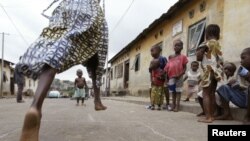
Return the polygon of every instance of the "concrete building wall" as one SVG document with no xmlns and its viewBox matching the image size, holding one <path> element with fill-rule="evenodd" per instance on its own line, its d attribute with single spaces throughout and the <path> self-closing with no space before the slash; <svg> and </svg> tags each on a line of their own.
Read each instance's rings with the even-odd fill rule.
<svg viewBox="0 0 250 141">
<path fill-rule="evenodd" d="M 249 32 L 250 34 L 250 18 L 248 14 L 250 13 L 250 1 L 248 0 L 225 0 L 224 11 L 224 16 L 223 29 L 224 27 L 223 36 L 223 44 L 222 42 L 224 57 L 225 55 L 225 60 L 228 60 L 239 63 L 240 59 L 240 54 L 243 49 L 247 47 L 250 47 Z"/>
<path fill-rule="evenodd" d="M 11 82 L 11 77 L 12 79 L 13 75 L 11 72 L 11 69 L 9 65 L 5 65 L 3 69 L 3 72 L 5 72 L 7 79 L 7 81 L 3 82 L 3 95 L 10 95 L 11 94 L 11 90 L 10 86 Z M 2 79 L 1 73 L 2 71 L 1 67 L 0 68 L 0 82 Z M 0 61 L 0 66 L 1 66 L 1 59 Z M 1 82 L 0 83 L 1 86 Z"/>
<path fill-rule="evenodd" d="M 240 60 L 240 53 L 243 48 L 250 47 L 250 43 L 247 35 L 250 31 L 249 25 L 250 23 L 250 18 L 247 16 L 241 16 L 245 14 L 250 13 L 250 1 L 244 0 L 194 0 L 191 2 L 189 2 L 177 10 L 167 19 L 163 21 L 159 24 L 142 38 L 133 45 L 126 53 L 119 56 L 119 58 L 112 62 L 111 66 L 114 71 L 114 66 L 129 59 L 130 61 L 130 67 L 133 65 L 136 55 L 140 53 L 140 70 L 136 71 L 132 69 L 129 70 L 129 86 L 127 89 L 131 95 L 148 95 L 148 92 L 150 84 L 150 78 L 148 70 L 149 64 L 152 58 L 150 54 L 150 48 L 160 42 L 162 42 L 163 48 L 162 55 L 166 57 L 174 53 L 173 48 L 173 41 L 176 39 L 180 39 L 184 42 L 184 47 L 182 53 L 188 56 L 189 41 L 188 42 L 189 34 L 189 28 L 203 20 L 205 20 L 205 27 L 209 24 L 218 24 L 221 29 L 221 34 L 219 42 L 222 46 L 222 48 L 225 60 L 236 62 Z M 111 82 L 111 90 L 118 90 L 123 87 L 123 77 L 117 79 L 113 77 L 113 79 Z M 173 27 L 182 20 L 182 31 L 179 33 L 173 36 Z M 188 57 L 190 63 L 197 58 L 193 55 Z M 194 13 L 192 19 L 189 14 L 192 10 Z M 205 4 L 205 10 L 200 10 L 201 6 Z M 124 59 L 124 55 L 127 56 Z M 189 63 L 188 66 L 189 69 Z"/>
<path fill-rule="evenodd" d="M 34 80 L 30 78 L 25 77 L 25 83 L 24 92 L 28 90 L 33 90 L 31 91 L 35 92 L 38 85 L 38 80 Z"/>
<path fill-rule="evenodd" d="M 118 91 L 126 91 L 126 89 L 124 87 L 124 68 L 125 70 L 124 63 L 125 61 L 129 60 L 130 56 L 129 53 L 126 53 L 122 55 L 118 58 L 120 59 L 115 60 L 111 65 L 111 70 L 109 70 L 113 72 L 111 74 L 112 76 L 110 82 L 110 87 L 111 95 L 113 95 Z M 122 64 L 123 68 L 122 66 L 122 75 L 121 77 L 117 77 L 117 71 L 118 71 L 116 67 Z M 130 63 L 131 65 L 131 62 Z"/>
<path fill-rule="evenodd" d="M 150 54 L 150 48 L 159 42 L 163 42 L 163 48 L 162 55 L 166 57 L 174 53 L 172 48 L 174 39 L 181 39 L 184 43 L 184 47 L 182 53 L 187 55 L 188 41 L 188 33 L 189 27 L 198 22 L 204 19 L 206 20 L 206 25 L 211 23 L 215 23 L 223 27 L 223 10 L 224 12 L 223 6 L 224 2 L 223 0 L 219 1 L 208 0 L 206 1 L 195 0 L 180 9 L 174 14 L 173 14 L 171 18 L 164 21 L 160 24 L 152 31 L 141 41 L 130 50 L 130 57 L 132 61 L 139 52 L 141 55 L 141 68 L 137 73 L 130 69 L 130 79 L 129 83 L 130 85 L 129 90 L 132 95 L 147 95 L 150 85 L 150 78 L 148 70 L 149 64 L 152 58 Z M 182 32 L 174 36 L 173 35 L 173 27 L 178 21 L 182 21 Z M 200 12 L 200 4 L 205 1 L 206 6 L 204 11 Z M 189 18 L 189 11 L 194 10 L 194 14 L 193 18 Z M 189 57 L 190 62 L 195 59 L 194 55 Z M 159 32 L 163 31 L 162 36 Z M 141 47 L 138 51 L 137 46 Z"/>
</svg>

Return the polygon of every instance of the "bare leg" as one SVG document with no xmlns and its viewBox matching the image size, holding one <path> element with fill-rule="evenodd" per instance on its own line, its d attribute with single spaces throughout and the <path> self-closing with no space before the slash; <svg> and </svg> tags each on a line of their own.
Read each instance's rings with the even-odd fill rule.
<svg viewBox="0 0 250 141">
<path fill-rule="evenodd" d="M 176 107 L 174 108 L 174 112 L 178 112 L 180 107 L 180 105 L 181 93 L 177 92 L 176 95 Z"/>
<path fill-rule="evenodd" d="M 79 102 L 80 98 L 78 96 L 77 98 L 77 102 L 76 106 L 80 105 L 79 104 Z"/>
<path fill-rule="evenodd" d="M 154 105 L 153 104 L 151 96 L 152 88 L 150 88 L 149 91 L 150 103 L 152 104 L 150 106 Z"/>
<path fill-rule="evenodd" d="M 187 97 L 184 101 L 184 102 L 188 102 L 191 97 L 192 97 L 193 93 L 188 93 Z"/>
<path fill-rule="evenodd" d="M 93 86 L 94 92 L 94 96 L 95 110 L 97 111 L 101 110 L 105 110 L 108 108 L 102 104 L 100 97 L 100 88 L 97 87 L 96 80 L 96 70 L 93 66 L 92 68 L 89 69 L 91 69 L 92 79 Z"/>
<path fill-rule="evenodd" d="M 204 110 L 203 102 L 203 98 L 199 97 L 198 96 L 198 101 L 202 109 L 202 112 L 196 115 L 199 116 L 197 117 L 205 115 Z"/>
<path fill-rule="evenodd" d="M 176 94 L 177 96 L 176 92 L 172 92 L 172 109 L 171 110 L 175 109 L 176 105 Z"/>
<path fill-rule="evenodd" d="M 33 102 L 30 108 L 26 114 L 25 117 L 21 135 L 20 140 L 21 141 L 38 141 L 39 135 L 39 131 L 42 114 L 42 106 L 45 98 L 52 82 L 55 76 L 56 72 L 56 70 L 50 67 L 47 67 L 45 71 L 40 75 L 40 77 L 38 85 Z"/>
<path fill-rule="evenodd" d="M 170 105 L 169 104 L 169 91 L 167 87 L 164 87 L 165 96 L 166 100 L 166 106 Z"/>
<path fill-rule="evenodd" d="M 204 119 L 200 119 L 197 121 L 202 122 L 209 123 L 213 122 L 214 118 L 213 117 L 213 106 L 212 102 L 213 104 L 213 99 L 210 99 L 214 97 L 210 96 L 214 94 L 212 93 L 213 91 L 211 86 L 210 86 L 206 88 L 203 88 L 203 101 L 204 109 L 206 116 L 206 118 Z"/>
<path fill-rule="evenodd" d="M 225 100 L 222 96 L 221 99 L 221 106 L 223 109 L 223 115 L 215 117 L 216 120 L 232 120 L 233 118 L 230 111 L 229 102 L 225 101 Z"/>
<path fill-rule="evenodd" d="M 82 107 L 84 104 L 84 98 L 82 98 Z"/>
</svg>

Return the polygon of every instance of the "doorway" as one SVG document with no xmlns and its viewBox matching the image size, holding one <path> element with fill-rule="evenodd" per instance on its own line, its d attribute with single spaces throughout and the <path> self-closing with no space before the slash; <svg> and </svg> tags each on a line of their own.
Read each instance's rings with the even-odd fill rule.
<svg viewBox="0 0 250 141">
<path fill-rule="evenodd" d="M 129 86 L 129 60 L 128 60 L 124 62 L 124 67 L 125 65 L 124 72 L 124 87 L 126 90 Z"/>
<path fill-rule="evenodd" d="M 10 79 L 10 87 L 11 95 L 14 95 L 15 87 L 14 82 L 14 78 L 12 76 Z"/>
</svg>

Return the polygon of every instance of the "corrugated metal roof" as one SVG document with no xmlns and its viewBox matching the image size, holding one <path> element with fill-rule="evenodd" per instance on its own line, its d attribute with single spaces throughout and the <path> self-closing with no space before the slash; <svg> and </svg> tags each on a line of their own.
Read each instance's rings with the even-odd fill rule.
<svg viewBox="0 0 250 141">
<path fill-rule="evenodd" d="M 131 42 L 120 51 L 113 57 L 109 60 L 109 64 L 110 63 L 116 60 L 120 55 L 125 53 L 137 42 L 142 39 L 157 26 L 164 21 L 172 17 L 170 16 L 175 12 L 181 7 L 187 3 L 192 1 L 190 0 L 180 0 L 174 4 L 168 11 L 160 16 L 161 17 L 157 19 L 149 25 L 149 27 L 145 29 Z"/>
</svg>

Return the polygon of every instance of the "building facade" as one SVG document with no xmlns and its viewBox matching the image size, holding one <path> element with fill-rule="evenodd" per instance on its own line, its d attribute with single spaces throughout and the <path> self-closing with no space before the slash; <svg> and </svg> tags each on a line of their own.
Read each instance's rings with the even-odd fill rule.
<svg viewBox="0 0 250 141">
<path fill-rule="evenodd" d="M 14 81 L 14 63 L 10 62 L 11 61 L 4 60 L 3 71 L 3 77 L 4 75 L 3 83 L 3 96 L 5 96 L 16 95 L 18 88 Z M 34 80 L 30 78 L 25 77 L 25 84 L 23 92 L 27 95 L 34 95 L 34 93 L 36 89 L 38 84 L 38 80 Z M 0 68 L 0 72 L 2 72 L 1 66 Z M 2 77 L 0 74 L 0 79 L 1 81 Z M 0 67 L 1 65 L 1 58 L 0 60 Z"/>
<path fill-rule="evenodd" d="M 250 18 L 243 15 L 250 12 L 250 1 L 244 0 L 180 0 L 158 19 L 151 23 L 149 27 L 145 29 L 131 42 L 113 57 L 109 62 L 111 65 L 111 78 L 110 85 L 111 93 L 124 92 L 131 95 L 139 96 L 148 95 L 148 91 L 150 86 L 150 78 L 148 68 L 151 60 L 150 49 L 154 46 L 158 46 L 162 47 L 162 55 L 166 57 L 174 53 L 173 48 L 173 41 L 176 39 L 182 39 L 184 46 L 182 53 L 188 56 L 190 62 L 195 60 L 195 51 L 198 45 L 205 40 L 205 27 L 209 24 L 218 24 L 221 29 L 220 45 L 221 44 L 225 60 L 237 63 L 238 65 L 240 58 L 240 54 L 243 49 L 250 46 L 248 36 L 250 32 Z"/>
<path fill-rule="evenodd" d="M 11 62 L 6 60 L 3 60 L 4 64 L 3 65 L 3 69 L 0 67 L 0 77 L 1 82 L 0 83 L 4 83 L 2 84 L 3 86 L 3 92 L 2 96 L 13 95 L 14 95 L 15 91 L 14 78 L 14 70 L 12 66 L 15 64 Z M 1 66 L 2 66 L 2 59 L 0 59 L 0 66 Z M 1 74 L 2 74 L 3 71 L 3 76 Z M 2 76 L 3 78 L 3 79 L 2 81 Z"/>
<path fill-rule="evenodd" d="M 100 86 L 100 91 L 102 96 L 109 96 L 110 94 L 110 68 L 106 68 L 108 69 L 105 69 L 103 73 L 101 82 L 99 83 L 101 83 Z"/>
</svg>

